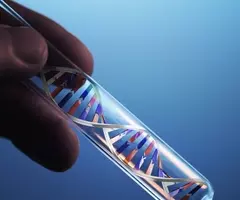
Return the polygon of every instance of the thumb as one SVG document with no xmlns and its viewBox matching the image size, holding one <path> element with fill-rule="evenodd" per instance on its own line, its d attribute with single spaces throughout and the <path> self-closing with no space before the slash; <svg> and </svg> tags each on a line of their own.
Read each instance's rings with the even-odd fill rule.
<svg viewBox="0 0 240 200">
<path fill-rule="evenodd" d="M 25 78 L 30 77 L 38 73 L 42 69 L 45 64 L 47 60 L 48 54 L 48 47 L 45 40 L 39 33 L 32 29 L 27 27 L 11 27 L 3 25 L 0 25 L 0 77 L 4 77 Z"/>
</svg>

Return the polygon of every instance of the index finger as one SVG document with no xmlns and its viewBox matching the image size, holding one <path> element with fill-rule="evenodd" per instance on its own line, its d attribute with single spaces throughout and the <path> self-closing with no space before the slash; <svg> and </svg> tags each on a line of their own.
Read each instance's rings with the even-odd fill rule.
<svg viewBox="0 0 240 200">
<path fill-rule="evenodd" d="M 9 5 L 29 23 L 36 30 L 44 36 L 48 40 L 59 50 L 74 63 L 79 67 L 86 73 L 89 75 L 91 75 L 93 71 L 93 58 L 90 52 L 86 46 L 80 40 L 70 33 L 60 25 L 55 22 L 47 17 L 32 10 L 13 1 L 9 0 L 4 1 Z M 49 50 L 49 58 L 47 64 L 52 65 L 58 65 L 63 66 L 61 65 L 67 64 L 62 58 L 50 49 Z M 5 24 L 12 26 L 20 26 L 21 24 L 7 13 L 3 12 L 0 19 L 0 23 Z"/>
</svg>

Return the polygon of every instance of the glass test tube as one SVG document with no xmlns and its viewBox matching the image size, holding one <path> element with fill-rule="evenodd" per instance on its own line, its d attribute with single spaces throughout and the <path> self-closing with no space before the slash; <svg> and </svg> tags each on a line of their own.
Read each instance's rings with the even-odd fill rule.
<svg viewBox="0 0 240 200">
<path fill-rule="evenodd" d="M 188 163 L 152 131 L 131 113 L 90 77 L 78 69 L 74 64 L 69 61 L 72 65 L 69 67 L 49 67 L 36 76 L 30 79 L 36 86 L 46 93 L 50 99 L 64 111 L 67 115 L 78 127 L 77 131 L 82 133 L 106 156 L 129 176 L 155 199 L 162 200 L 209 200 L 213 199 L 213 190 L 208 180 Z M 31 27 L 25 20 L 3 1 L 0 1 L 0 6 L 20 22 L 25 25 Z M 67 59 L 59 52 L 60 55 Z"/>
</svg>

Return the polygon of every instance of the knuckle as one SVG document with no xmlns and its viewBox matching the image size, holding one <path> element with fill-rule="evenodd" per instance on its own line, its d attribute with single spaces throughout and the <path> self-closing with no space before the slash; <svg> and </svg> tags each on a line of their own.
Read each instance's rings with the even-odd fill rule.
<svg viewBox="0 0 240 200">
<path fill-rule="evenodd" d="M 26 27 L 7 27 L 3 26 L 5 27 L 0 27 L 0 69 L 1 73 L 7 72 L 11 74 L 20 74 L 25 73 L 23 74 L 29 75 L 37 73 L 42 69 L 46 62 L 48 57 L 48 46 L 45 40 L 38 32 L 33 29 Z"/>
</svg>

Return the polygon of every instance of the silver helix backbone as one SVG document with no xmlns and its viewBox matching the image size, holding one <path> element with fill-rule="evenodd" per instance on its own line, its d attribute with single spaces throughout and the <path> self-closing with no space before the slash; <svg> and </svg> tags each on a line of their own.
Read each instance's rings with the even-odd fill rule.
<svg viewBox="0 0 240 200">
<path fill-rule="evenodd" d="M 130 175 L 138 178 L 138 181 L 143 181 L 143 185 L 149 189 L 156 196 L 160 196 L 156 199 L 176 199 L 182 195 L 181 199 L 186 198 L 186 195 L 190 197 L 198 193 L 207 193 L 211 187 L 206 179 L 194 169 L 179 156 L 175 153 L 158 137 L 139 122 L 134 119 L 135 123 L 127 124 L 125 117 L 128 119 L 132 117 L 130 116 L 123 106 L 119 106 L 120 103 L 109 97 L 109 94 L 87 75 L 77 69 L 61 67 L 48 67 L 37 76 L 32 79 L 33 82 L 42 88 L 49 97 L 79 126 L 81 130 L 85 132 L 94 142 L 98 146 L 110 155 L 112 159 L 126 169 Z M 77 81 L 77 77 L 83 77 L 85 81 L 78 85 Z M 175 176 L 168 176 L 168 168 L 175 172 L 171 173 Z M 124 121 L 124 124 L 116 123 L 111 123 L 115 121 Z M 156 170 L 162 171 L 155 174 Z M 127 133 L 125 132 L 132 132 L 132 134 Z M 112 135 L 114 131 L 116 135 Z"/>
</svg>

